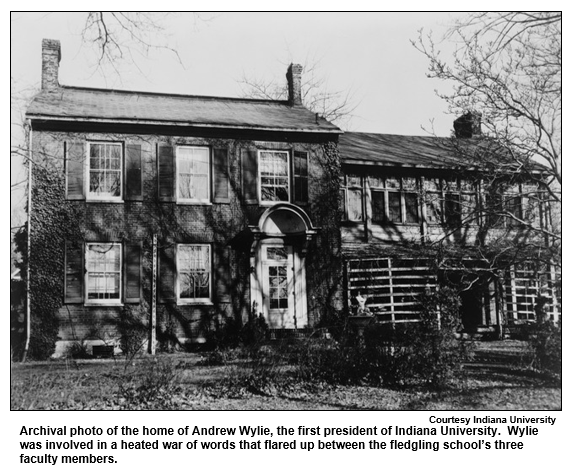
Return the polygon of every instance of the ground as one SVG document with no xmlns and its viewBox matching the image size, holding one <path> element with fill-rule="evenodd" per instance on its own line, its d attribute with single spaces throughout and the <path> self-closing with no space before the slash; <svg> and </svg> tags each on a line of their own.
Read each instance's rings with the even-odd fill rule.
<svg viewBox="0 0 573 474">
<path fill-rule="evenodd" d="M 464 367 L 464 374 L 452 387 L 438 391 L 420 387 L 389 388 L 366 386 L 341 386 L 318 383 L 298 382 L 265 384 L 266 369 L 246 358 L 231 358 L 223 361 L 209 353 L 198 354 L 182 353 L 140 357 L 131 359 L 57 360 L 42 362 L 13 363 L 11 377 L 11 409 L 53 409 L 76 410 L 90 409 L 119 410 L 164 409 L 187 410 L 561 410 L 561 388 L 559 384 L 528 367 L 528 354 L 525 343 L 515 341 L 481 342 L 476 346 L 474 359 Z"/>
</svg>

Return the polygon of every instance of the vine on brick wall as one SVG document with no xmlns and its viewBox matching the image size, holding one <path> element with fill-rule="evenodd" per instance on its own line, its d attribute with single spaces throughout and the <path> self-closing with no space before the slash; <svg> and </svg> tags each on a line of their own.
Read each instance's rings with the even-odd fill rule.
<svg viewBox="0 0 573 474">
<path fill-rule="evenodd" d="M 62 305 L 63 282 L 58 270 L 64 266 L 63 244 L 66 233 L 65 224 L 71 220 L 67 218 L 64 206 L 58 198 L 64 191 L 64 179 L 57 171 L 38 166 L 34 171 L 33 206 L 31 216 L 31 226 L 33 230 L 31 237 L 31 249 L 30 262 L 28 262 L 27 248 L 18 248 L 23 257 L 23 262 L 34 277 L 30 281 L 31 320 L 30 324 L 31 330 L 28 357 L 32 359 L 46 359 L 53 354 L 58 336 L 59 325 L 57 315 L 58 310 Z M 25 278 L 29 272 L 24 272 Z"/>
</svg>

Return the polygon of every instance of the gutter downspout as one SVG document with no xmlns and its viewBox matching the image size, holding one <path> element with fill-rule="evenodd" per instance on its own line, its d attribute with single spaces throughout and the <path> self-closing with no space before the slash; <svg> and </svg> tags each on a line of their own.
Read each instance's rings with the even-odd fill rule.
<svg viewBox="0 0 573 474">
<path fill-rule="evenodd" d="M 26 280 L 26 336 L 25 345 L 22 357 L 22 362 L 25 362 L 29 348 L 31 331 L 30 286 L 30 257 L 31 251 L 30 247 L 31 239 L 31 231 L 32 189 L 32 133 L 33 133 L 30 119 L 28 119 L 27 123 L 29 131 L 28 144 L 28 152 L 29 156 L 28 163 L 28 205 L 27 228 L 27 257 Z"/>
</svg>

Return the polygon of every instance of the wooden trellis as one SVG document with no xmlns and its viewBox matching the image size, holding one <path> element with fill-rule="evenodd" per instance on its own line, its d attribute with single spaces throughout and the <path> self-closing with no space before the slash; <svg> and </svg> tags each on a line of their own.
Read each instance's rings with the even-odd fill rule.
<svg viewBox="0 0 573 474">
<path fill-rule="evenodd" d="M 435 271 L 432 271 L 427 261 L 406 258 L 394 259 L 388 257 L 347 261 L 347 294 L 350 305 L 359 292 L 363 296 L 367 297 L 366 307 L 378 316 L 378 321 L 395 323 L 402 322 L 410 322 L 419 320 L 420 302 L 420 297 L 425 291 L 436 289 L 437 281 Z"/>
</svg>

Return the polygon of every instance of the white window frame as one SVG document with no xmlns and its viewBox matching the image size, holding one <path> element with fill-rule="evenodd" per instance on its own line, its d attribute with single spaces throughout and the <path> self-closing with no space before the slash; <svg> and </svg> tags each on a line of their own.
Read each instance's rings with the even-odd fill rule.
<svg viewBox="0 0 573 474">
<path fill-rule="evenodd" d="M 382 221 L 378 220 L 372 221 L 377 224 L 390 225 L 396 225 L 417 226 L 421 223 L 420 193 L 419 178 L 412 176 L 381 176 L 369 175 L 364 184 L 369 187 L 370 193 L 379 193 L 384 195 L 384 217 Z M 400 203 L 400 220 L 394 220 L 390 219 L 390 193 L 397 193 Z M 408 208 L 405 196 L 412 193 L 416 198 L 416 210 L 417 220 L 414 222 L 408 222 L 407 215 Z M 409 189 L 405 187 L 404 182 L 406 178 L 411 178 L 415 180 L 415 185 L 414 189 Z M 398 180 L 398 187 L 394 188 L 389 186 L 386 182 L 390 179 Z M 379 180 L 379 184 L 374 184 L 374 179 Z M 371 217 L 373 218 L 373 208 Z"/>
<path fill-rule="evenodd" d="M 343 176 L 343 182 L 342 186 L 344 197 L 344 212 L 343 221 L 349 223 L 361 223 L 366 220 L 365 197 L 365 192 L 364 185 L 365 177 L 357 174 L 345 173 Z M 360 191 L 361 219 L 350 219 L 349 212 L 350 207 L 349 205 L 350 201 L 349 192 L 352 191 Z M 360 184 L 350 184 L 350 178 L 357 178 L 360 180 Z"/>
<path fill-rule="evenodd" d="M 258 163 L 257 169 L 258 177 L 258 197 L 260 205 L 274 205 L 278 203 L 287 203 L 291 201 L 291 196 L 292 192 L 291 185 L 291 159 L 289 151 L 281 150 L 266 149 L 264 150 L 258 150 L 258 157 L 257 155 Z M 262 174 L 261 176 L 262 166 L 261 167 L 262 160 L 261 155 L 264 153 L 277 153 L 286 155 L 287 175 L 287 199 L 284 201 L 267 201 L 263 200 L 262 195 Z"/>
<path fill-rule="evenodd" d="M 210 147 L 197 145 L 180 145 L 176 147 L 175 154 L 175 195 L 177 203 L 200 204 L 211 204 L 211 179 L 212 155 Z M 179 193 L 180 167 L 180 149 L 195 149 L 207 151 L 207 175 L 206 179 L 207 191 L 207 197 L 203 199 L 195 198 L 182 198 Z"/>
<path fill-rule="evenodd" d="M 84 280 L 85 292 L 85 301 L 86 305 L 116 306 L 121 304 L 123 295 L 122 292 L 123 288 L 123 251 L 122 244 L 117 242 L 86 242 L 85 247 L 85 276 Z M 119 297 L 111 299 L 90 299 L 89 294 L 89 281 L 90 277 L 89 264 L 90 263 L 89 256 L 89 249 L 90 245 L 108 245 L 118 247 L 119 251 L 119 271 L 113 273 L 119 273 Z"/>
<path fill-rule="evenodd" d="M 123 143 L 119 142 L 95 141 L 88 141 L 86 148 L 86 163 L 84 176 L 86 199 L 90 201 L 111 202 L 123 202 L 124 162 L 124 148 Z M 120 185 L 119 187 L 120 191 L 119 196 L 111 196 L 107 194 L 98 194 L 90 191 L 90 177 L 91 167 L 90 152 L 92 145 L 112 145 L 119 146 L 120 150 L 120 165 L 119 169 L 120 173 Z"/>
<path fill-rule="evenodd" d="M 176 245 L 176 292 L 177 304 L 181 305 L 190 304 L 212 304 L 213 292 L 213 256 L 212 252 L 213 248 L 211 244 L 195 243 L 182 243 Z M 182 298 L 180 295 L 180 262 L 179 257 L 181 252 L 180 248 L 188 246 L 205 247 L 209 248 L 209 260 L 208 267 L 209 277 L 209 297 L 205 298 Z"/>
</svg>

